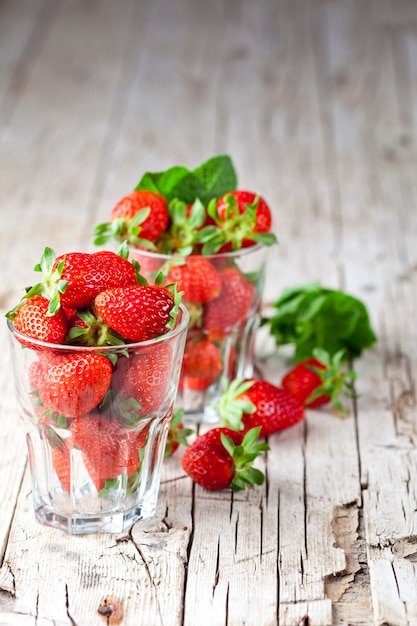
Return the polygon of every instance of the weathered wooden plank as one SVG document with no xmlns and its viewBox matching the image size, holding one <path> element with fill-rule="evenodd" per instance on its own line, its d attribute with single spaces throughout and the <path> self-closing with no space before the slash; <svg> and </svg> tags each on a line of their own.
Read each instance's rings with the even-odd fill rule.
<svg viewBox="0 0 417 626">
<path fill-rule="evenodd" d="M 248 491 L 230 496 L 230 492 L 206 494 L 196 487 L 193 513 L 194 527 L 189 556 L 184 619 L 185 624 L 194 624 L 198 618 L 202 624 L 224 624 L 231 615 L 234 623 L 261 624 L 275 624 L 277 609 L 276 571 L 277 567 L 277 511 L 274 493 L 269 488 L 275 489 L 273 477 L 268 472 L 268 482 L 263 489 Z"/>
<path fill-rule="evenodd" d="M 0 614 L 10 612 L 62 624 L 102 624 L 102 619 L 96 612 L 105 597 L 119 600 L 123 610 L 124 623 L 134 624 L 138 614 L 152 616 L 152 625 L 181 624 L 184 576 L 188 538 L 191 531 L 191 520 L 187 517 L 190 511 L 185 505 L 184 481 L 178 479 L 179 490 L 172 487 L 176 472 L 169 477 L 170 490 L 169 505 L 164 500 L 164 485 L 162 485 L 160 502 L 155 518 L 135 525 L 131 532 L 120 535 L 102 535 L 71 537 L 57 530 L 41 526 L 35 522 L 28 474 L 19 497 L 16 514 L 9 539 L 9 544 L 0 573 Z"/>
<path fill-rule="evenodd" d="M 337 160 L 338 185 L 343 229 L 343 240 L 340 252 L 345 287 L 366 301 L 381 339 L 381 350 L 375 358 L 367 357 L 359 365 L 359 390 L 362 395 L 359 401 L 358 425 L 362 479 L 364 484 L 364 512 L 367 543 L 381 546 L 398 543 L 405 552 L 414 550 L 411 545 L 415 537 L 413 484 L 413 453 L 402 432 L 409 436 L 413 428 L 409 419 L 406 429 L 386 407 L 389 396 L 404 407 L 411 400 L 410 413 L 413 402 L 409 396 L 400 401 L 403 390 L 409 388 L 398 368 L 392 373 L 399 383 L 391 383 L 391 390 L 384 381 L 387 371 L 380 365 L 388 356 L 385 351 L 391 339 L 381 334 L 388 328 L 391 337 L 408 336 L 402 346 L 410 345 L 409 329 L 410 307 L 414 306 L 412 294 L 394 286 L 408 263 L 408 248 L 402 244 L 405 224 L 411 240 L 416 226 L 407 219 L 408 211 L 404 207 L 404 192 L 410 204 L 416 203 L 413 187 L 404 177 L 407 168 L 404 164 L 412 151 L 401 138 L 411 132 L 410 119 L 405 113 L 410 104 L 409 89 L 405 83 L 400 98 L 396 91 L 408 67 L 400 57 L 398 44 L 405 41 L 398 30 L 410 17 L 411 4 L 404 2 L 397 13 L 389 3 L 368 4 L 359 14 L 355 9 L 356 3 L 348 2 L 340 6 L 328 6 L 328 54 L 322 55 L 328 82 L 324 105 L 330 112 L 332 140 Z M 372 550 L 369 569 L 376 623 L 409 623 L 413 611 L 391 585 L 389 594 L 385 593 L 391 569 L 387 563 L 385 551 Z M 414 579 L 410 577 L 408 584 L 414 588 Z M 398 49 L 393 56 L 393 40 Z M 368 249 L 364 263 L 364 245 Z M 358 45 L 351 46 L 355 36 Z"/>
<path fill-rule="evenodd" d="M 0 36 L 2 52 L 0 63 L 0 132 L 8 124 L 19 97 L 23 84 L 28 81 L 29 66 L 33 64 L 34 60 L 38 55 L 42 46 L 42 38 L 48 31 L 50 27 L 50 21 L 54 19 L 55 11 L 42 0 L 35 0 L 31 2 L 24 0 L 17 0 L 17 2 L 4 2 L 1 7 Z"/>
</svg>

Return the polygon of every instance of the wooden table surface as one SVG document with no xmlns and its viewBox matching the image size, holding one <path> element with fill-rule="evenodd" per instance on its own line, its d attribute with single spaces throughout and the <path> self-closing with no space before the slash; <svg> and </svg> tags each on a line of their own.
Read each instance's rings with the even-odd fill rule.
<svg viewBox="0 0 417 626">
<path fill-rule="evenodd" d="M 415 388 L 417 364 L 417 3 L 412 0 L 170 0 L 1 0 L 0 5 L 0 304 L 3 313 L 15 305 L 34 276 L 32 269 L 47 244 L 58 253 L 92 249 L 92 226 L 108 219 L 113 204 L 133 188 L 144 171 L 158 171 L 179 163 L 193 168 L 215 154 L 230 153 L 238 172 L 240 187 L 262 192 L 274 210 L 274 230 L 281 242 L 271 252 L 264 300 L 271 303 L 285 288 L 318 279 L 324 286 L 341 288 L 366 302 L 379 342 L 356 362 L 358 400 L 344 421 L 327 410 L 308 411 L 304 422 L 268 439 L 271 449 L 261 463 L 267 474 L 266 485 L 233 495 L 230 491 L 211 493 L 194 486 L 181 469 L 180 453 L 165 462 L 157 515 L 122 535 L 69 536 L 34 522 L 23 426 L 17 415 L 4 322 L 0 332 L 0 496 L 0 626 L 94 626 L 113 622 L 97 613 L 103 603 L 119 602 L 124 626 L 416 625 L 417 621 L 417 420 Z M 265 378 L 279 384 L 289 357 L 264 334 L 259 337 L 258 365 Z"/>
</svg>

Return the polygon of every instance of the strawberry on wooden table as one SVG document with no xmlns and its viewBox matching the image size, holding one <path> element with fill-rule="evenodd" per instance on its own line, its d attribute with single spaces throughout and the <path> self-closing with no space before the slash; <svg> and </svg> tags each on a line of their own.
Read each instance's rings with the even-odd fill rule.
<svg viewBox="0 0 417 626">
<path fill-rule="evenodd" d="M 348 397 L 355 397 L 353 383 L 356 378 L 356 374 L 353 370 L 342 368 L 346 355 L 344 350 L 339 351 L 332 357 L 326 350 L 316 348 L 313 352 L 314 356 L 303 360 L 286 373 L 282 380 L 282 386 L 302 404 L 311 408 L 316 408 L 331 402 L 338 412 L 346 414 L 346 409 L 341 403 L 338 397 L 342 394 Z"/>
<path fill-rule="evenodd" d="M 245 434 L 227 428 L 217 427 L 210 430 L 196 438 L 185 451 L 182 457 L 182 467 L 192 480 L 204 488 L 210 490 L 220 490 L 230 487 L 234 490 L 241 490 L 248 486 L 261 485 L 264 481 L 264 474 L 259 470 L 253 467 L 253 461 L 264 451 L 270 449 L 267 444 L 258 442 L 260 428 L 255 428 Z"/>
<path fill-rule="evenodd" d="M 219 401 L 215 403 L 215 408 L 218 412 L 221 424 L 236 430 L 246 432 L 255 427 L 260 427 L 260 436 L 267 436 L 293 426 L 304 418 L 304 408 L 289 392 L 267 381 L 255 379 L 237 379 L 233 380 L 224 391 Z"/>
</svg>

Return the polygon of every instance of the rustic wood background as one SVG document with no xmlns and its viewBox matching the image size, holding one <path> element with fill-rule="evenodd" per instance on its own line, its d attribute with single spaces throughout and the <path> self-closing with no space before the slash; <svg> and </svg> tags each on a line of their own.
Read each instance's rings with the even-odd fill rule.
<svg viewBox="0 0 417 626">
<path fill-rule="evenodd" d="M 0 0 L 0 302 L 2 313 L 17 303 L 46 244 L 58 252 L 93 249 L 91 233 L 95 223 L 107 220 L 113 203 L 133 188 L 142 173 L 180 164 L 194 167 L 214 154 L 230 153 L 238 171 L 240 187 L 262 192 L 274 210 L 274 229 L 280 241 L 270 255 L 265 300 L 269 304 L 287 287 L 313 280 L 346 290 L 366 302 L 379 338 L 378 346 L 357 362 L 359 399 L 346 420 L 336 419 L 329 410 L 308 412 L 305 422 L 270 439 L 271 450 L 265 458 L 266 486 L 236 495 L 226 492 L 211 494 L 193 486 L 180 468 L 180 454 L 166 462 L 157 517 L 121 536 L 70 537 L 34 523 L 23 428 L 16 416 L 5 325 L 0 329 L 0 496 L 0 626 L 94 626 L 107 622 L 96 612 L 102 602 L 118 601 L 123 626 L 241 626 L 412 625 L 417 623 L 417 476 L 415 379 L 417 368 L 417 3 L 413 0 L 91 0 Z M 279 383 L 288 358 L 263 333 L 259 343 L 259 367 L 269 380 Z"/>
</svg>

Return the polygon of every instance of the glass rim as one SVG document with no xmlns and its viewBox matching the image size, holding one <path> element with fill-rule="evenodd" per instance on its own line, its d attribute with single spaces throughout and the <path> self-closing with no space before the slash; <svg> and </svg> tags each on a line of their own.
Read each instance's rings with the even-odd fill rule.
<svg viewBox="0 0 417 626">
<path fill-rule="evenodd" d="M 155 259 L 163 260 L 167 260 L 179 258 L 182 259 L 186 258 L 199 257 L 206 259 L 235 258 L 243 256 L 262 249 L 267 251 L 268 247 L 261 243 L 255 243 L 254 245 L 240 248 L 241 249 L 223 252 L 219 252 L 211 254 L 205 254 L 193 253 L 188 255 L 184 255 L 179 253 L 163 253 L 151 251 L 144 248 L 136 247 L 129 243 L 129 249 L 131 253 L 138 254 Z"/>
<path fill-rule="evenodd" d="M 44 348 L 61 352 L 101 353 L 121 351 L 148 347 L 157 344 L 163 343 L 175 337 L 181 333 L 187 331 L 189 320 L 189 312 L 183 303 L 180 303 L 179 308 L 181 312 L 181 318 L 178 324 L 171 330 L 164 334 L 148 340 L 132 342 L 119 345 L 87 346 L 71 344 L 56 344 L 37 339 L 32 338 L 15 329 L 12 319 L 7 319 L 7 325 L 11 334 L 26 344 L 33 344 L 34 347 Z"/>
</svg>

